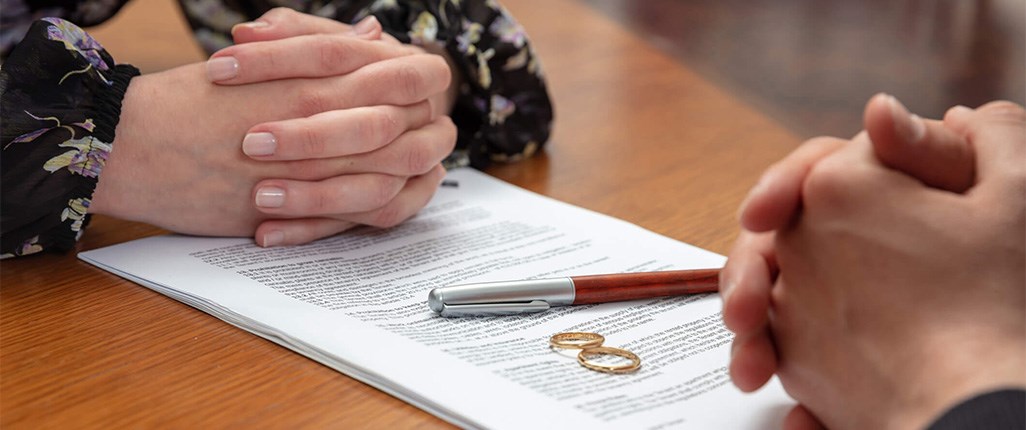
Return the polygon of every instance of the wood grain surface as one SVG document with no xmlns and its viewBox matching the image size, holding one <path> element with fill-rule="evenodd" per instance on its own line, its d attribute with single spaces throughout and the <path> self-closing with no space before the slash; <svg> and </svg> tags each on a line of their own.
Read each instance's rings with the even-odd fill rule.
<svg viewBox="0 0 1026 430">
<path fill-rule="evenodd" d="M 164 296 L 80 262 L 72 253 L 7 260 L 0 263 L 0 423 L 4 429 L 34 428 L 325 428 L 447 428 L 452 426 L 378 390 Z M 633 222 L 662 234 L 724 254 L 736 235 L 735 209 L 763 169 L 800 143 L 794 135 L 624 28 L 575 0 L 504 0 L 532 37 L 548 76 L 557 116 L 553 139 L 544 153 L 518 164 L 493 167 L 488 173 L 536 192 Z M 117 54 L 116 44 L 126 46 L 122 59 L 152 71 L 200 58 L 169 0 L 136 0 L 112 23 L 97 32 L 98 39 Z M 77 248 L 82 251 L 164 232 L 150 226 L 97 216 Z M 149 35 L 183 38 L 144 49 L 130 47 Z M 138 17 L 157 10 L 157 19 Z"/>
</svg>

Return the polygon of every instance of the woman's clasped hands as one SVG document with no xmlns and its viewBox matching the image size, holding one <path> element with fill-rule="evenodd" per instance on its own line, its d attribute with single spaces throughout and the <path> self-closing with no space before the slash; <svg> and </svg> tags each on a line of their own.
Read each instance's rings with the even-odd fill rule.
<svg viewBox="0 0 1026 430">
<path fill-rule="evenodd" d="M 126 93 L 113 147 L 99 182 L 89 211 L 147 223 L 185 234 L 251 236 L 262 246 L 299 244 L 329 236 L 361 224 L 388 228 L 408 218 L 427 203 L 445 174 L 440 162 L 454 149 L 457 129 L 447 115 L 454 100 L 451 67 L 443 57 L 383 35 L 381 26 L 372 16 L 352 26 L 279 7 L 253 22 L 237 25 L 232 32 L 237 44 L 219 51 L 207 61 L 134 78 Z"/>
</svg>

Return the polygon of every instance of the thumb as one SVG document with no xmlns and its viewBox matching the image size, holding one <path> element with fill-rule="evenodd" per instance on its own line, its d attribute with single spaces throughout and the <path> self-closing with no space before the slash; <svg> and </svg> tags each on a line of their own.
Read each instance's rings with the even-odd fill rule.
<svg viewBox="0 0 1026 430">
<path fill-rule="evenodd" d="M 896 98 L 886 94 L 877 94 L 868 102 L 864 114 L 864 126 L 870 137 L 877 157 L 885 165 L 913 177 L 930 186 L 958 193 L 968 190 L 975 183 L 975 153 L 966 139 L 945 127 L 941 121 L 925 120 L 909 112 Z"/>
</svg>

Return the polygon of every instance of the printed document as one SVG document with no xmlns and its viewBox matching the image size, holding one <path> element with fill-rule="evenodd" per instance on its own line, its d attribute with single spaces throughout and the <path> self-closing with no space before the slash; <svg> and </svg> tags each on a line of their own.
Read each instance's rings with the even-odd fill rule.
<svg viewBox="0 0 1026 430">
<path fill-rule="evenodd" d="M 443 318 L 426 306 L 428 292 L 435 287 L 466 283 L 644 271 L 722 267 L 724 257 L 654 233 L 633 224 L 537 195 L 470 169 L 456 169 L 446 177 L 459 186 L 440 188 L 431 202 L 412 219 L 390 229 L 360 228 L 303 246 L 263 249 L 248 239 L 203 238 L 175 235 L 146 238 L 79 254 L 81 259 L 187 304 L 351 376 L 462 427 L 504 429 L 543 428 L 646 429 L 776 428 L 793 403 L 775 379 L 758 392 L 746 395 L 731 385 L 727 371 L 732 335 L 722 324 L 718 294 L 708 294 L 557 308 L 541 313 L 507 316 Z M 548 348 L 552 334 L 579 331 L 598 333 L 606 337 L 604 345 L 631 350 L 643 360 L 639 370 L 629 374 L 605 374 L 580 367 L 573 355 Z"/>
</svg>

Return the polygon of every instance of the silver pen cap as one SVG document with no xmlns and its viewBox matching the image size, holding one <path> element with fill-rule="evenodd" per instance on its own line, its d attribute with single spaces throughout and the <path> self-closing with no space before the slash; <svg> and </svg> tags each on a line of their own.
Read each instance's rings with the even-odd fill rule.
<svg viewBox="0 0 1026 430">
<path fill-rule="evenodd" d="M 428 297 L 428 305 L 434 311 L 445 317 L 498 315 L 506 315 L 544 311 L 553 306 L 560 306 L 572 304 L 575 298 L 573 281 L 569 277 L 563 278 L 479 283 L 442 287 L 431 290 Z"/>
</svg>

